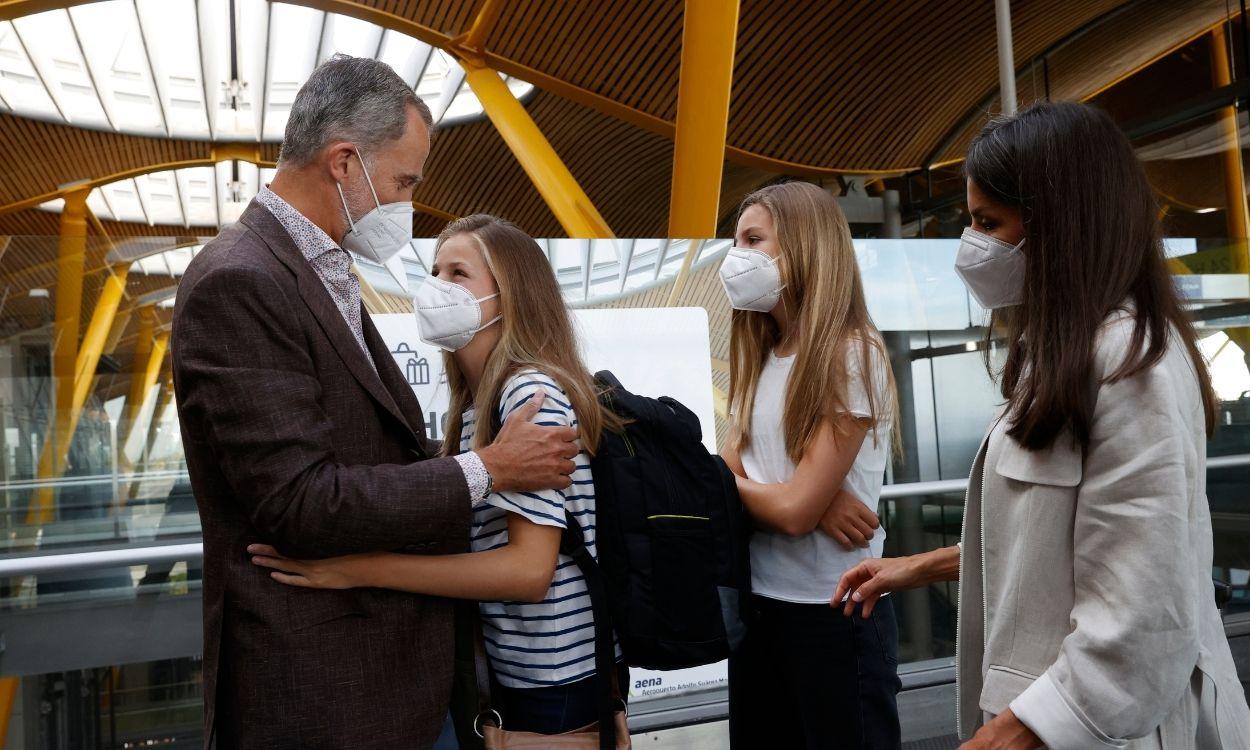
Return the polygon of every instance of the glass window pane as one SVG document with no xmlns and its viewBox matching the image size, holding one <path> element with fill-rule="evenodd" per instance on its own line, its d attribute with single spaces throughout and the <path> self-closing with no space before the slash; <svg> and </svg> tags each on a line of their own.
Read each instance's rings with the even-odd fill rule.
<svg viewBox="0 0 1250 750">
<path fill-rule="evenodd" d="M 138 0 L 140 24 L 154 71 L 156 85 L 161 97 L 171 136 L 202 139 L 209 136 L 200 51 L 200 41 L 196 33 L 197 24 L 196 9 L 193 0 Z"/>
<path fill-rule="evenodd" d="M 13 24 L 9 22 L 0 22 L 0 94 L 7 106 L 17 114 L 61 120 L 60 112 L 50 96 L 29 58 L 23 41 Z"/>
<path fill-rule="evenodd" d="M 69 10 L 76 28 L 81 32 L 78 37 L 100 96 L 115 128 L 127 132 L 165 135 L 164 117 L 148 62 L 147 51 L 138 23 L 134 3 L 114 1 L 75 6 Z"/>
</svg>

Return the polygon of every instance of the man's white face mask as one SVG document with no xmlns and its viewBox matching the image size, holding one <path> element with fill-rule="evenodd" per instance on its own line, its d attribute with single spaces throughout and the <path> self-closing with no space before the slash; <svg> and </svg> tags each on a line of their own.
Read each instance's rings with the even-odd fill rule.
<svg viewBox="0 0 1250 750">
<path fill-rule="evenodd" d="M 361 151 L 356 150 L 367 183 L 376 206 L 357 221 L 353 219 L 341 184 L 336 184 L 350 228 L 339 244 L 345 249 L 376 263 L 384 265 L 411 241 L 414 209 L 411 201 L 380 204 Z"/>
</svg>

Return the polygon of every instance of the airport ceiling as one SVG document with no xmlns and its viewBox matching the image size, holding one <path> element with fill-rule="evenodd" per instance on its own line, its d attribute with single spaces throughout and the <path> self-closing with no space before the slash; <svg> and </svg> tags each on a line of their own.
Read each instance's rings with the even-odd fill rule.
<svg viewBox="0 0 1250 750">
<path fill-rule="evenodd" d="M 481 0 L 299 0 L 294 3 L 236 0 L 239 15 L 265 20 L 236 25 L 238 53 L 229 53 L 227 0 L 0 0 L 0 234 L 56 234 L 57 214 L 40 208 L 65 184 L 88 179 L 96 188 L 128 180 L 145 200 L 126 210 L 96 197 L 96 212 L 113 237 L 211 235 L 212 210 L 196 210 L 190 188 L 177 190 L 180 207 L 154 208 L 147 173 L 161 171 L 170 185 L 189 185 L 179 168 L 203 170 L 222 158 L 273 163 L 285 105 L 312 65 L 338 49 L 388 60 L 433 104 L 440 121 L 418 202 L 417 235 L 433 235 L 449 217 L 485 210 L 511 219 L 535 236 L 561 236 L 564 232 L 458 75 L 453 57 L 442 53 L 472 25 Z M 840 175 L 895 174 L 957 159 L 995 102 L 998 83 L 993 0 L 790 0 L 741 0 L 721 206 L 724 214 L 748 191 L 785 175 L 828 180 Z M 626 3 L 517 0 L 503 4 L 483 43 L 483 61 L 501 73 L 618 237 L 662 237 L 667 226 L 682 28 L 682 0 L 640 0 Z M 1090 97 L 1211 28 L 1226 16 L 1225 0 L 1014 0 L 1012 10 L 1020 99 Z M 187 38 L 166 38 L 151 27 L 164 23 Z"/>
</svg>

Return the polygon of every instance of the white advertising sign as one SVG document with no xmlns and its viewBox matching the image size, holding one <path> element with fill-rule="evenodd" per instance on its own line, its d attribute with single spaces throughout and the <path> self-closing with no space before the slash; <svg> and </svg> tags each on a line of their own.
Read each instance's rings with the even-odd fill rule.
<svg viewBox="0 0 1250 750">
<path fill-rule="evenodd" d="M 582 349 L 583 360 L 591 371 L 611 370 L 628 390 L 646 396 L 671 396 L 689 407 L 700 419 L 704 441 L 709 450 L 716 450 L 707 312 L 701 308 L 582 309 L 573 311 Z M 415 316 L 404 314 L 373 315 L 373 321 L 423 407 L 430 437 L 442 440 L 449 398 L 441 352 L 419 340 Z M 727 684 L 727 665 L 723 663 L 663 673 L 631 668 L 630 698 L 645 699 Z"/>
</svg>

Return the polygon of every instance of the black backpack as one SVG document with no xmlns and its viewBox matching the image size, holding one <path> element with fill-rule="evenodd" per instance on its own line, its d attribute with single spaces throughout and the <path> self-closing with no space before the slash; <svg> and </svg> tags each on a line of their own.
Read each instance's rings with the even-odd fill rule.
<svg viewBox="0 0 1250 750">
<path fill-rule="evenodd" d="M 699 420 L 687 407 L 670 397 L 650 398 L 628 393 L 611 372 L 603 370 L 595 375 L 603 405 L 628 421 L 622 433 L 604 430 L 591 466 L 595 490 L 595 532 L 597 560 L 587 551 L 580 525 L 568 513 L 559 551 L 573 559 L 586 581 L 594 621 L 600 748 L 608 750 L 617 746 L 612 716 L 617 702 L 611 677 L 614 671 L 613 630 L 627 665 L 658 670 L 671 670 L 718 662 L 730 656 L 745 636 L 744 614 L 750 589 L 748 529 L 733 475 L 721 458 L 704 448 Z M 489 684 L 479 635 L 477 642 L 478 720 L 486 720 L 491 713 Z M 497 431 L 503 422 L 496 410 L 493 421 Z M 625 694 L 629 686 L 617 686 Z"/>
<path fill-rule="evenodd" d="M 591 465 L 595 488 L 597 561 L 618 642 L 628 665 L 651 669 L 670 670 L 717 662 L 730 656 L 745 636 L 744 613 L 750 588 L 747 524 L 733 475 L 719 456 L 709 453 L 703 444 L 699 420 L 688 408 L 670 397 L 650 398 L 627 392 L 611 372 L 603 371 L 595 375 L 603 405 L 628 421 L 622 434 L 605 430 Z"/>
</svg>

